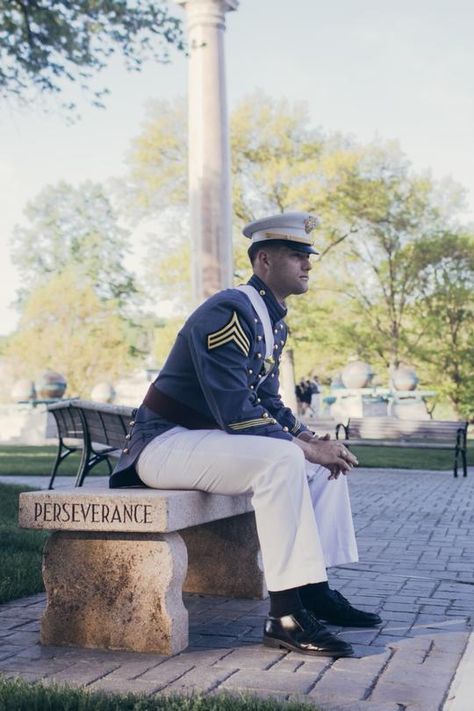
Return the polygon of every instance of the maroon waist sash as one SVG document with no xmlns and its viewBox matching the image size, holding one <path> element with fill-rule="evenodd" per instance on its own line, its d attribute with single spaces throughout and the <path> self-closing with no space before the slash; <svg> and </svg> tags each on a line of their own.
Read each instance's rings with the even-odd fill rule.
<svg viewBox="0 0 474 711">
<path fill-rule="evenodd" d="M 202 414 L 190 407 L 179 402 L 173 398 L 161 392 L 152 384 L 151 384 L 144 399 L 143 404 L 151 410 L 164 418 L 168 421 L 192 430 L 201 429 L 221 429 L 217 423 L 213 420 L 206 420 Z"/>
</svg>

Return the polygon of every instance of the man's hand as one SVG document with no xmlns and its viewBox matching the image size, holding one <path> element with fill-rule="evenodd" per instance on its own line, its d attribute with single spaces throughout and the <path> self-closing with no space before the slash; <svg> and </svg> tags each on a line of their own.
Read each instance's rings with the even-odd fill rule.
<svg viewBox="0 0 474 711">
<path fill-rule="evenodd" d="M 336 440 L 328 440 L 324 438 L 314 438 L 307 440 L 297 438 L 293 440 L 303 451 L 306 459 L 313 463 L 319 464 L 327 468 L 331 473 L 328 479 L 337 479 L 341 473 L 345 474 L 358 464 L 357 458 L 347 449 L 343 443 Z"/>
</svg>

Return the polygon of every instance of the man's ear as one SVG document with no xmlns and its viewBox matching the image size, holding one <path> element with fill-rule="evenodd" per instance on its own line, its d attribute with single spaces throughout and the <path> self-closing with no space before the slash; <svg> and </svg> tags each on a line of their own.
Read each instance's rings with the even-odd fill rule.
<svg viewBox="0 0 474 711">
<path fill-rule="evenodd" d="M 261 249 L 258 253 L 257 258 L 259 261 L 261 266 L 268 267 L 271 261 L 271 250 L 269 249 Z"/>
</svg>

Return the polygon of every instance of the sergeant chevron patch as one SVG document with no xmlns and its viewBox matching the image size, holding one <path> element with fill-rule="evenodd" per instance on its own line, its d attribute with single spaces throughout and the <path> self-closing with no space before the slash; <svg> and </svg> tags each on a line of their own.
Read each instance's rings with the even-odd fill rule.
<svg viewBox="0 0 474 711">
<path fill-rule="evenodd" d="M 234 311 L 231 319 L 228 324 L 219 330 L 208 335 L 208 350 L 212 350 L 229 342 L 234 341 L 245 356 L 248 356 L 250 351 L 250 342 L 240 323 L 237 313 Z"/>
</svg>

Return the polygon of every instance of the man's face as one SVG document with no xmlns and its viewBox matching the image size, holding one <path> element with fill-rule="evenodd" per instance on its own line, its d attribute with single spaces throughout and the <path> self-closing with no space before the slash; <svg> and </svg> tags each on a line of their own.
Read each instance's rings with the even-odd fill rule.
<svg viewBox="0 0 474 711">
<path fill-rule="evenodd" d="M 309 287 L 309 271 L 313 268 L 310 259 L 310 254 L 297 251 L 285 246 L 283 246 L 269 254 L 269 280 L 271 283 L 272 290 L 282 298 L 286 298 L 288 295 L 305 293 Z"/>
</svg>

